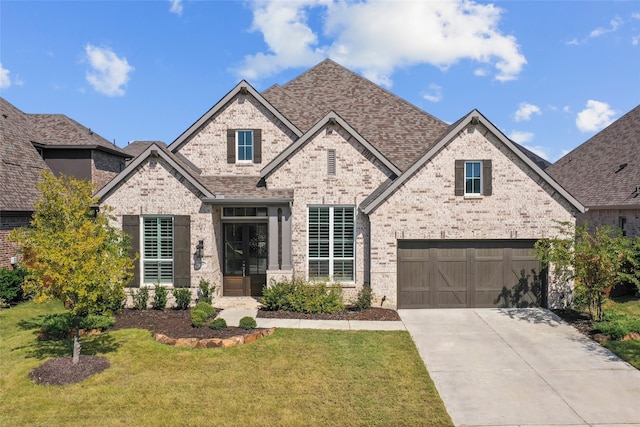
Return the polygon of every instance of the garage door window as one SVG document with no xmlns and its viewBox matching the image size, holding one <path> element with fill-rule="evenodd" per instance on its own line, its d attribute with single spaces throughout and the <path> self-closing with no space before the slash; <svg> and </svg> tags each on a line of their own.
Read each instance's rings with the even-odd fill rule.
<svg viewBox="0 0 640 427">
<path fill-rule="evenodd" d="M 308 253 L 309 279 L 327 279 L 335 281 L 350 282 L 354 280 L 354 259 L 355 211 L 353 207 L 325 206 L 309 207 L 308 226 L 309 226 Z"/>
</svg>

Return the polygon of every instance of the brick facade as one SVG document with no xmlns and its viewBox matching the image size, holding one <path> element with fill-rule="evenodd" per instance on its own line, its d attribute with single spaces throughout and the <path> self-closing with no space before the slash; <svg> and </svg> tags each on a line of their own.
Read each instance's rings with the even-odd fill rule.
<svg viewBox="0 0 640 427">
<path fill-rule="evenodd" d="M 30 212 L 19 212 L 7 214 L 5 211 L 0 214 L 0 268 L 9 268 L 11 265 L 11 257 L 17 257 L 20 261 L 20 257 L 18 253 L 18 247 L 13 243 L 7 241 L 7 237 L 11 230 L 20 227 L 29 226 L 31 218 Z"/>
<path fill-rule="evenodd" d="M 125 165 L 125 158 L 97 150 L 92 150 L 91 169 L 91 178 L 96 188 L 101 188 L 115 177 L 118 173 L 124 169 Z"/>
<path fill-rule="evenodd" d="M 372 235 L 371 262 L 372 290 L 378 295 L 386 296 L 386 303 L 396 306 L 397 280 L 397 239 L 535 239 L 550 237 L 555 227 L 554 221 L 574 221 L 570 207 L 564 199 L 548 187 L 537 174 L 504 145 L 482 127 L 469 126 L 459 134 L 388 199 L 370 215 Z M 492 159 L 493 195 L 472 198 L 454 195 L 454 165 L 456 160 L 475 160 Z M 553 294 L 557 296 L 563 291 L 554 289 Z M 550 305 L 556 301 L 550 296 Z"/>
<path fill-rule="evenodd" d="M 640 237 L 640 209 L 589 209 L 588 211 L 577 216 L 577 220 L 578 224 L 582 224 L 587 223 L 592 226 L 610 225 L 614 227 L 621 227 L 621 218 L 624 218 L 625 225 L 624 230 L 625 235 L 631 238 Z"/>
</svg>

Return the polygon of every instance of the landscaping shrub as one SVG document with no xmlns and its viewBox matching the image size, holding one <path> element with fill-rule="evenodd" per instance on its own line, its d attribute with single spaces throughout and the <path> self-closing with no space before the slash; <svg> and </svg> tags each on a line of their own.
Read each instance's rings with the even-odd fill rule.
<svg viewBox="0 0 640 427">
<path fill-rule="evenodd" d="M 227 324 L 224 318 L 216 318 L 211 321 L 211 322 L 209 326 L 211 329 L 217 330 L 227 328 Z"/>
<path fill-rule="evenodd" d="M 367 309 L 371 307 L 372 297 L 372 291 L 370 286 L 364 286 L 358 293 L 355 301 L 352 307 L 357 310 L 362 310 Z"/>
<path fill-rule="evenodd" d="M 613 313 L 607 313 L 605 316 L 604 321 L 595 323 L 594 329 L 610 337 L 615 340 L 620 339 L 632 332 L 640 333 L 640 318 L 632 317 L 623 314 Z"/>
<path fill-rule="evenodd" d="M 203 301 L 199 301 L 195 306 L 194 309 L 200 310 L 204 311 L 207 315 L 209 317 L 213 316 L 215 314 L 215 310 L 210 304 Z"/>
<path fill-rule="evenodd" d="M 9 305 L 16 304 L 26 299 L 22 287 L 27 270 L 19 267 L 14 270 L 4 268 L 0 268 L 0 305 Z"/>
<path fill-rule="evenodd" d="M 256 320 L 252 317 L 248 316 L 244 316 L 246 317 L 241 318 L 239 323 L 239 327 L 246 330 L 253 329 L 255 329 L 257 326 Z"/>
<path fill-rule="evenodd" d="M 145 287 L 139 289 L 136 293 L 132 295 L 134 308 L 137 310 L 143 310 L 147 309 L 147 305 L 149 298 L 149 289 Z"/>
<path fill-rule="evenodd" d="M 289 296 L 295 292 L 296 285 L 295 279 L 292 281 L 288 281 L 273 283 L 269 286 L 265 286 L 263 290 L 262 303 L 265 310 L 273 311 L 282 310 L 291 310 L 291 306 L 289 302 Z"/>
<path fill-rule="evenodd" d="M 166 307 L 168 299 L 168 288 L 164 287 L 159 284 L 156 284 L 153 301 L 152 302 L 152 308 L 156 310 L 164 310 Z"/>
<path fill-rule="evenodd" d="M 344 309 L 342 290 L 339 286 L 329 286 L 324 283 L 315 284 L 309 283 L 296 284 L 294 293 L 289 295 L 288 299 L 292 310 L 295 311 L 309 313 L 335 313 Z"/>
<path fill-rule="evenodd" d="M 213 296 L 218 286 L 213 285 L 213 287 L 208 280 L 201 279 L 199 283 L 199 300 L 207 303 L 212 305 Z"/>
<path fill-rule="evenodd" d="M 69 332 L 73 329 L 73 316 L 69 313 L 59 313 L 45 316 L 41 324 L 41 333 L 48 338 L 65 338 L 69 336 Z M 115 323 L 115 317 L 108 315 L 89 315 L 80 319 L 80 329 L 88 330 L 97 329 L 104 331 L 110 327 Z"/>
<path fill-rule="evenodd" d="M 174 289 L 173 294 L 176 301 L 176 308 L 180 310 L 187 310 L 191 303 L 191 296 L 192 298 L 191 290 L 187 288 Z"/>
<path fill-rule="evenodd" d="M 190 312 L 192 324 L 193 327 L 200 327 L 204 326 L 209 318 L 215 314 L 215 309 L 209 304 L 203 301 L 199 301 L 196 306 L 192 308 Z"/>
</svg>

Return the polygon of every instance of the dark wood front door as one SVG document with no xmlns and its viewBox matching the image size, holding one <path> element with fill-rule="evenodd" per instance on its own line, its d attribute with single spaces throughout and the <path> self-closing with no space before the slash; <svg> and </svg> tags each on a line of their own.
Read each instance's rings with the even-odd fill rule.
<svg viewBox="0 0 640 427">
<path fill-rule="evenodd" d="M 224 249 L 223 288 L 223 296 L 262 296 L 262 290 L 266 283 L 266 271 L 268 263 L 267 256 L 268 252 L 267 223 L 223 223 Z"/>
</svg>

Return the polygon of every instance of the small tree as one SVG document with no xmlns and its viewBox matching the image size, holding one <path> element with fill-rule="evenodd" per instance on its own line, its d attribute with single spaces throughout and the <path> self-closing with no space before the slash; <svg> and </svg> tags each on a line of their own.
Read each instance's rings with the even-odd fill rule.
<svg viewBox="0 0 640 427">
<path fill-rule="evenodd" d="M 600 321 L 603 317 L 602 304 L 605 291 L 625 276 L 626 272 L 637 270 L 638 261 L 634 256 L 634 249 L 637 243 L 622 236 L 620 230 L 608 225 L 597 227 L 591 231 L 587 224 L 575 227 L 568 223 L 560 223 L 560 236 L 538 241 L 535 246 L 536 256 L 546 265 L 552 264 L 556 275 L 563 281 L 574 280 L 574 286 L 582 288 L 588 300 L 589 312 L 594 319 Z"/>
<path fill-rule="evenodd" d="M 44 172 L 38 188 L 41 195 L 35 205 L 36 209 L 30 227 L 13 230 L 10 234 L 10 240 L 15 241 L 21 248 L 28 272 L 24 285 L 25 292 L 33 292 L 35 301 L 40 302 L 50 299 L 61 300 L 74 319 L 73 363 L 78 364 L 81 347 L 79 337 L 80 319 L 89 315 L 107 312 L 120 305 L 125 297 L 124 286 L 132 277 L 133 262 L 128 255 L 129 239 L 125 233 L 110 226 L 109 222 L 112 218 L 104 206 L 99 212 L 91 208 L 98 202 L 92 195 L 92 186 L 90 182 L 63 176 L 57 179 L 50 172 Z"/>
</svg>

